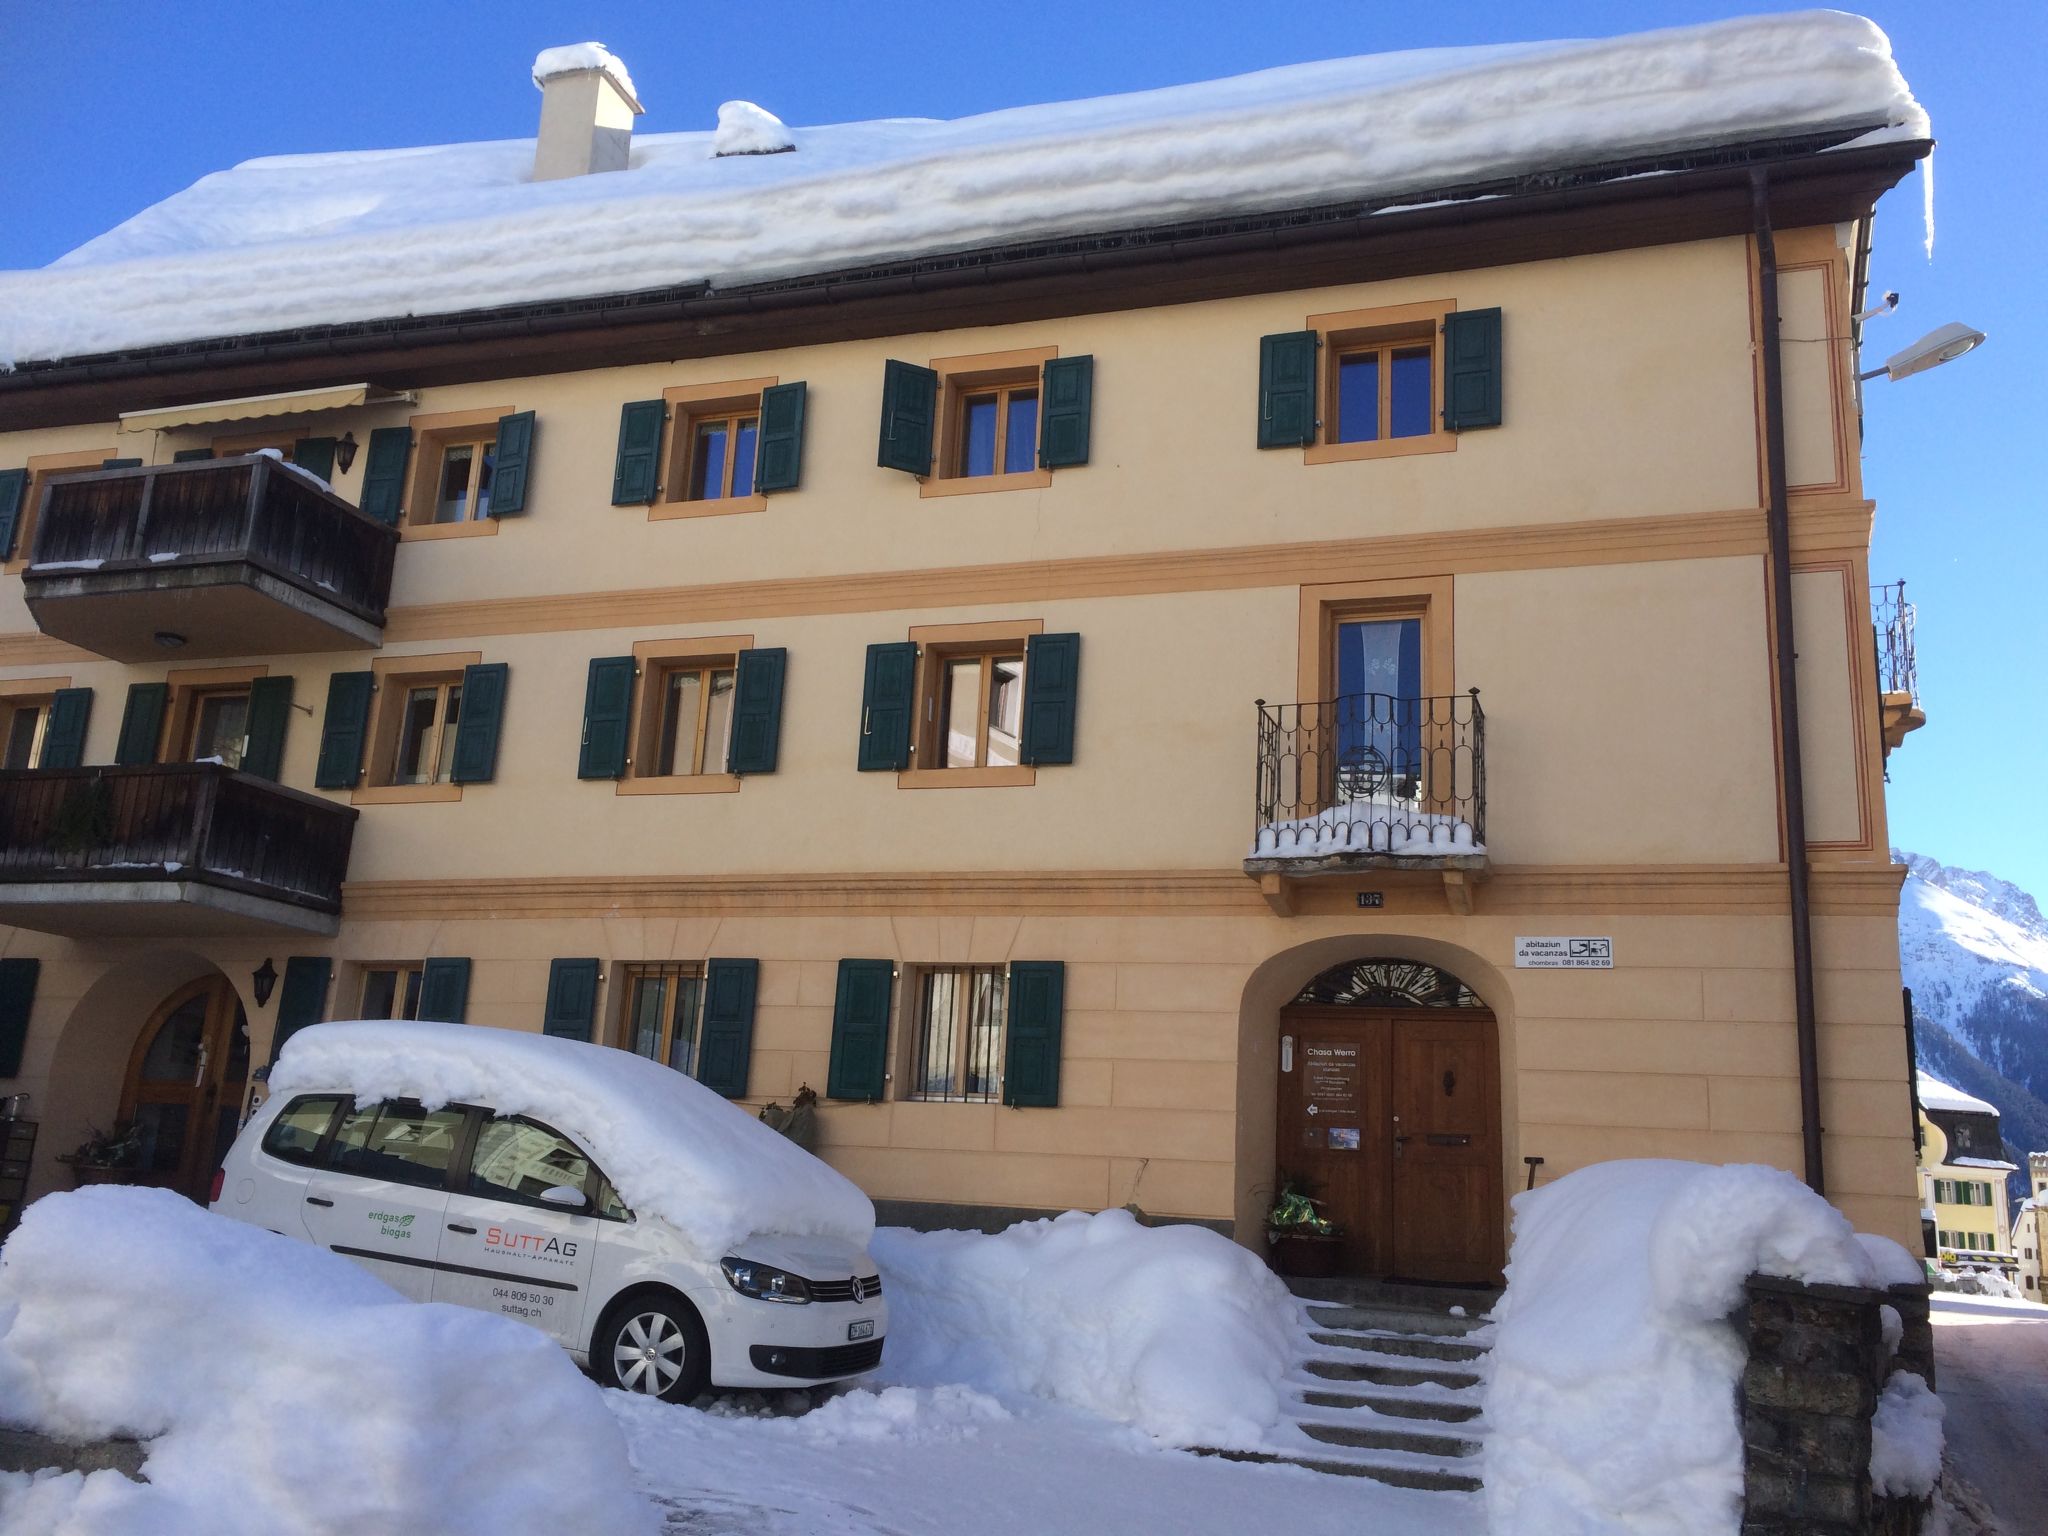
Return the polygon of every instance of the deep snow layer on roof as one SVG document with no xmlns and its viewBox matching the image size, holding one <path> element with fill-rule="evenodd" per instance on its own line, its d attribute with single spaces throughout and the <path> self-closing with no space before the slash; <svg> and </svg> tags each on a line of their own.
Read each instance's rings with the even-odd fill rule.
<svg viewBox="0 0 2048 1536">
<path fill-rule="evenodd" d="M 1999 1112 L 1995 1106 L 1938 1080 L 1921 1071 L 1917 1076 L 1917 1092 L 1922 1108 L 1932 1110 L 1987 1114 L 1996 1116 Z"/>
<path fill-rule="evenodd" d="M 639 135 L 627 171 L 531 183 L 532 140 L 255 159 L 208 177 L 36 272 L 0 274 L 0 366 L 204 338 L 640 290 L 696 281 L 729 284 L 1025 239 L 1393 195 L 1644 154 L 1850 128 L 1921 138 L 1928 127 L 1875 24 L 1840 12 L 1805 12 L 1636 34 L 1610 40 L 1413 51 L 1292 66 L 1212 82 L 943 120 L 898 119 L 793 130 L 795 153 L 714 159 L 712 132 Z"/>
</svg>

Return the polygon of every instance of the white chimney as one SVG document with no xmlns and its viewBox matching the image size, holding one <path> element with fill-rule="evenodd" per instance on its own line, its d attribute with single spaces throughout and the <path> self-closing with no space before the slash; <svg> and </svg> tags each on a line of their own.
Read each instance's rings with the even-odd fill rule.
<svg viewBox="0 0 2048 1536">
<path fill-rule="evenodd" d="M 540 181 L 625 169 L 629 161 L 633 118 L 643 112 L 625 65 L 600 43 L 589 42 L 546 49 L 534 59 L 533 80 L 544 96 L 532 179 Z"/>
</svg>

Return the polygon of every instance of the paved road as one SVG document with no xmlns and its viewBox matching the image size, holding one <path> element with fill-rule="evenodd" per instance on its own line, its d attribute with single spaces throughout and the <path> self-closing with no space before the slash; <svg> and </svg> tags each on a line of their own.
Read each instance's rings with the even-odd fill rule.
<svg viewBox="0 0 2048 1536">
<path fill-rule="evenodd" d="M 1945 1427 L 1950 1457 L 1960 1474 L 1978 1489 L 2009 1536 L 2048 1536 L 2048 1306 L 1937 1294 L 1932 1302 L 1938 1389 L 1947 1409 Z"/>
</svg>

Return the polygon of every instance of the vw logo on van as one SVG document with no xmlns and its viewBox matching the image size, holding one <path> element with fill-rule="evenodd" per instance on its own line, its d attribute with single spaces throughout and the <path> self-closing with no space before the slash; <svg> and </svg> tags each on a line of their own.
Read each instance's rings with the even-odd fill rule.
<svg viewBox="0 0 2048 1536">
<path fill-rule="evenodd" d="M 856 1305 L 864 1304 L 865 1299 L 862 1283 L 858 1276 L 849 1276 L 849 1284 L 852 1298 Z"/>
</svg>

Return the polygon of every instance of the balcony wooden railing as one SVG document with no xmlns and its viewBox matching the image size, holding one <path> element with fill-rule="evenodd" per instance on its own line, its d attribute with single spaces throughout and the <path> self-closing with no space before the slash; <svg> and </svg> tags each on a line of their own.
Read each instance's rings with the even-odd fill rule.
<svg viewBox="0 0 2048 1536">
<path fill-rule="evenodd" d="M 52 478 L 37 514 L 28 578 L 32 604 L 37 582 L 89 573 L 158 572 L 168 578 L 187 567 L 234 562 L 246 563 L 370 624 L 382 626 L 389 595 L 397 533 L 268 454 L 72 474 Z"/>
<path fill-rule="evenodd" d="M 357 811 L 214 763 L 176 763 L 158 765 L 0 771 L 0 885 L 154 881 L 202 883 L 327 914 L 338 914 Z"/>
<path fill-rule="evenodd" d="M 1461 695 L 1423 697 L 1359 694 L 1306 703 L 1258 704 L 1257 831 L 1247 868 L 1341 868 L 1363 862 L 1479 861 L 1485 854 L 1485 721 L 1476 689 Z"/>
</svg>

